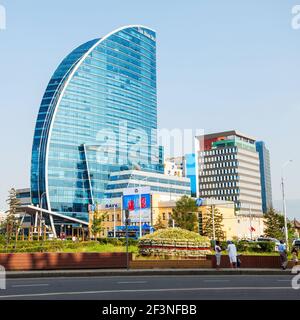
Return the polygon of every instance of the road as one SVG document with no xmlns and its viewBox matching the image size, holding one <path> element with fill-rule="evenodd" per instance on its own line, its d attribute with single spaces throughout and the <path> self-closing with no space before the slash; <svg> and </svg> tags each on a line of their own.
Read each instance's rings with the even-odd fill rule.
<svg viewBox="0 0 300 320">
<path fill-rule="evenodd" d="M 300 289 L 296 290 L 292 288 L 291 283 L 292 275 L 282 275 L 277 276 L 271 275 L 200 275 L 195 276 L 191 275 L 155 276 L 135 276 L 86 277 L 44 278 L 20 279 L 7 279 L 7 290 L 0 290 L 0 300 L 44 300 L 75 300 L 73 299 L 83 300 L 87 299 L 92 300 L 180 300 L 231 299 L 253 299 L 257 300 L 264 299 L 270 300 L 283 299 L 295 299 L 300 300 Z"/>
</svg>

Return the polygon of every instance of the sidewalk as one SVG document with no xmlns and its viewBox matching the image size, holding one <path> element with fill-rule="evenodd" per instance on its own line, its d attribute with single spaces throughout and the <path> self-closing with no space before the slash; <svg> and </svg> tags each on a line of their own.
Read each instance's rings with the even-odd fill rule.
<svg viewBox="0 0 300 320">
<path fill-rule="evenodd" d="M 7 271 L 6 275 L 8 279 L 21 278 L 34 278 L 57 277 L 91 277 L 108 276 L 106 277 L 115 276 L 142 276 L 157 275 L 155 276 L 164 275 L 291 275 L 291 270 L 269 269 L 224 269 L 218 271 L 214 269 L 134 269 L 130 270 L 122 269 L 98 269 L 96 270 L 87 269 L 83 270 L 52 270 L 30 271 Z"/>
</svg>

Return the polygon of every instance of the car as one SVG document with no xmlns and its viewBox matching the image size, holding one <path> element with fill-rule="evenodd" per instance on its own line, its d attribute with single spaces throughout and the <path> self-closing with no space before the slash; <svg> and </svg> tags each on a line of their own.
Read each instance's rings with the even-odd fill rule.
<svg viewBox="0 0 300 320">
<path fill-rule="evenodd" d="M 296 248 L 300 249 L 300 237 L 299 239 L 295 239 L 292 244 L 293 247 L 298 247 Z"/>
<path fill-rule="evenodd" d="M 258 237 L 256 241 L 259 242 L 266 242 L 264 241 L 274 242 L 275 246 L 275 251 L 278 251 L 278 246 L 280 245 L 280 241 L 278 239 L 269 237 Z"/>
<path fill-rule="evenodd" d="M 244 242 L 251 243 L 255 243 L 255 240 L 248 239 L 244 238 L 245 239 L 240 239 L 239 242 Z"/>
</svg>

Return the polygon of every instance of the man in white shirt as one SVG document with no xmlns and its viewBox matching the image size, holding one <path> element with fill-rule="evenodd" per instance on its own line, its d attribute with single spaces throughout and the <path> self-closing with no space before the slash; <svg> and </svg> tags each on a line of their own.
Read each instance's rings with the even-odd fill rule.
<svg viewBox="0 0 300 320">
<path fill-rule="evenodd" d="M 230 262 L 231 268 L 235 268 L 237 264 L 237 251 L 236 247 L 234 243 L 230 241 L 226 242 L 228 243 L 227 249 Z"/>
</svg>

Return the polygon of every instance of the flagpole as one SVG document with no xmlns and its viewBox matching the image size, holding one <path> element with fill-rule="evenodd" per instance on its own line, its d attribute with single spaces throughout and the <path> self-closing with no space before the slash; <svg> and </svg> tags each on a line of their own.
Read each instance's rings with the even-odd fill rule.
<svg viewBox="0 0 300 320">
<path fill-rule="evenodd" d="M 252 228 L 252 220 L 251 222 L 252 218 L 251 203 L 249 206 L 249 214 L 250 228 L 250 235 L 251 241 L 253 239 L 252 234 L 253 229 Z"/>
</svg>

